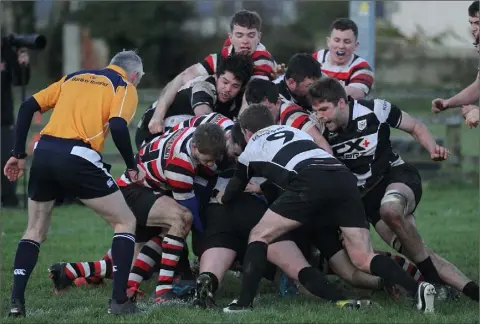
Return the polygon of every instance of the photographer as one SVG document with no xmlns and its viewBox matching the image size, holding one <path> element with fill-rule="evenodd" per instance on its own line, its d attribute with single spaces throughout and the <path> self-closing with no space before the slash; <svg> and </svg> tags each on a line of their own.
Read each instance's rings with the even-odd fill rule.
<svg viewBox="0 0 480 324">
<path fill-rule="evenodd" d="M 10 156 L 10 152 L 13 148 L 14 134 L 14 104 L 12 86 L 19 86 L 28 84 L 30 76 L 29 57 L 26 49 L 13 47 L 5 36 L 2 29 L 1 56 L 1 164 L 2 170 Z M 16 193 L 16 184 L 7 180 L 2 171 L 1 180 L 1 201 L 2 207 L 18 207 L 18 199 Z"/>
</svg>

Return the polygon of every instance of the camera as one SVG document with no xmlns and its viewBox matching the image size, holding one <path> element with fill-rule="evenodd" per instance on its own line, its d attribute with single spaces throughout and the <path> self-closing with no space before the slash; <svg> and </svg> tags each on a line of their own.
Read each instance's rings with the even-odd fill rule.
<svg viewBox="0 0 480 324">
<path fill-rule="evenodd" d="M 11 34 L 2 40 L 10 46 L 19 48 L 24 47 L 33 50 L 40 50 L 44 49 L 47 43 L 47 40 L 45 36 L 40 34 Z"/>
</svg>

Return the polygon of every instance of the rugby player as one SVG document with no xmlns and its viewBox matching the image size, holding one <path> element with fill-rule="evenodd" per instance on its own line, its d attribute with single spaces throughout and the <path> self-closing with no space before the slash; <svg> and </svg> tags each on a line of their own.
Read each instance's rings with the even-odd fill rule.
<svg viewBox="0 0 480 324">
<path fill-rule="evenodd" d="M 294 103 L 285 99 L 285 97 L 280 95 L 277 87 L 273 82 L 268 80 L 255 79 L 248 82 L 245 92 L 245 98 L 248 104 L 262 104 L 268 107 L 274 118 L 276 124 L 283 125 L 287 125 L 299 129 L 308 133 L 321 148 L 330 153 L 332 153 L 330 146 L 322 136 L 323 130 L 323 125 L 310 118 L 309 114 L 304 111 L 301 107 Z"/>
<path fill-rule="evenodd" d="M 446 99 L 437 98 L 432 101 L 432 112 L 438 113 L 447 109 L 463 106 L 478 104 L 480 96 L 480 72 L 479 72 L 475 81 L 470 85 L 457 94 L 450 98 Z M 477 53 L 480 49 L 479 47 L 480 27 L 479 1 L 474 0 L 468 8 L 469 23 L 471 27 L 471 33 L 474 40 L 474 44 L 477 49 Z M 469 125 L 475 126 L 475 116 L 472 115 L 473 118 Z M 472 109 L 466 108 L 465 116 Z M 473 113 L 478 115 L 478 111 Z M 473 108 L 474 112 L 477 108 Z M 478 117 L 476 122 L 478 125 Z"/>
<path fill-rule="evenodd" d="M 240 193 L 238 198 L 231 205 L 222 205 L 213 200 L 205 210 L 206 218 L 205 249 L 200 259 L 200 273 L 197 279 L 197 284 L 193 301 L 194 305 L 203 308 L 216 308 L 214 296 L 222 281 L 225 273 L 236 259 L 242 261 L 250 231 L 256 225 L 268 208 L 268 206 L 264 200 L 249 193 Z M 289 236 L 285 235 L 269 246 L 267 255 L 269 261 L 278 266 L 290 276 L 301 282 L 308 291 L 314 295 L 335 302 L 338 307 L 352 306 L 358 308 L 368 303 L 368 301 L 348 300 L 346 296 L 333 285 L 329 285 L 322 273 L 312 267 L 305 259 L 297 246 Z M 264 273 L 264 277 L 269 276 Z"/>
<path fill-rule="evenodd" d="M 163 132 L 165 126 L 164 120 L 176 94 L 184 84 L 193 79 L 200 76 L 207 76 L 215 73 L 222 57 L 227 57 L 236 53 L 250 57 L 254 65 L 254 69 L 252 78 L 260 78 L 271 79 L 275 73 L 275 63 L 272 56 L 260 42 L 262 22 L 261 18 L 256 12 L 245 10 L 240 10 L 233 15 L 230 22 L 230 34 L 229 32 L 230 45 L 222 49 L 220 53 L 208 55 L 202 62 L 194 64 L 175 77 L 162 91 L 156 105 L 154 115 L 148 126 L 152 134 Z"/>
<path fill-rule="evenodd" d="M 369 100 L 359 100 L 349 99 L 340 81 L 330 78 L 315 81 L 309 89 L 309 93 L 316 116 L 326 127 L 324 136 L 332 147 L 335 156 L 347 166 L 357 177 L 357 185 L 362 194 L 363 203 L 368 219 L 385 242 L 415 263 L 427 281 L 436 284 L 447 283 L 478 302 L 479 287 L 451 264 L 426 247 L 417 229 L 413 214 L 420 201 L 422 193 L 422 185 L 419 173 L 413 166 L 406 162 L 392 149 L 390 141 L 390 127 L 396 128 L 412 135 L 430 154 L 433 161 L 440 161 L 448 159 L 449 151 L 436 143 L 426 126 L 413 118 L 408 114 L 389 102 L 381 99 Z"/>
<path fill-rule="evenodd" d="M 356 178 L 342 163 L 316 145 L 310 135 L 292 127 L 275 125 L 273 117 L 266 106 L 260 105 L 252 105 L 239 116 L 239 122 L 247 144 L 245 149 L 238 159 L 235 175 L 229 182 L 224 192 L 217 195 L 217 200 L 225 204 L 231 203 L 246 187 L 251 177 L 264 177 L 285 191 L 276 199 L 250 233 L 248 246 L 244 257 L 242 286 L 239 299 L 234 301 L 223 310 L 227 312 L 236 312 L 250 309 L 266 264 L 268 245 L 281 235 L 301 226 L 307 224 L 320 230 L 329 226 L 340 227 L 343 233 L 345 247 L 355 267 L 365 272 L 381 277 L 394 284 L 398 284 L 417 297 L 417 309 L 427 312 L 434 312 L 434 286 L 426 282 L 418 283 L 410 277 L 389 257 L 373 253 L 369 232 L 369 225 L 365 215 L 359 191 L 356 186 Z"/>
<path fill-rule="evenodd" d="M 136 257 L 129 276 L 128 287 L 128 295 L 137 298 L 142 297 L 143 293 L 139 288 L 142 281 L 148 279 L 161 259 L 162 251 L 162 242 L 166 232 L 164 227 L 157 227 L 145 226 L 138 218 L 140 214 L 136 213 L 137 220 L 136 237 Z M 57 275 L 56 280 L 54 284 L 57 291 L 61 291 L 70 286 L 97 285 L 102 284 L 104 278 L 111 279 L 112 270 L 111 253 L 109 250 L 105 255 L 102 260 L 87 262 L 58 263 L 50 268 L 57 269 L 60 273 L 62 268 L 66 268 L 64 275 Z M 230 132 L 234 124 L 233 121 L 220 114 L 214 113 L 206 115 L 194 117 L 171 128 L 170 132 L 174 132 L 180 129 L 192 127 L 198 127 L 204 124 L 215 124 L 220 126 L 224 132 L 227 145 L 227 157 L 233 161 L 241 152 L 241 148 L 237 145 L 233 143 Z M 194 279 L 188 261 L 188 250 L 186 246 L 180 258 L 176 273 L 180 271 L 182 280 L 190 280 Z M 210 198 L 210 193 L 205 193 L 208 189 L 208 186 L 200 184 L 196 175 L 195 180 L 195 193 L 200 202 L 200 207 L 208 202 Z M 192 240 L 194 253 L 199 255 L 195 248 L 197 242 L 195 234 Z M 201 194 L 208 195 L 206 199 Z M 179 288 L 174 285 L 174 291 Z M 195 229 L 191 229 L 196 235 Z"/>
<path fill-rule="evenodd" d="M 320 63 L 315 60 L 312 56 L 305 53 L 297 53 L 291 57 L 287 65 L 287 68 L 285 74 L 274 81 L 277 85 L 279 94 L 285 99 L 294 103 L 300 106 L 307 111 L 311 111 L 311 106 L 308 100 L 308 87 L 316 80 L 322 76 L 321 67 Z"/>
<path fill-rule="evenodd" d="M 321 65 L 322 73 L 332 78 L 339 80 L 346 90 L 347 95 L 355 99 L 362 99 L 368 95 L 372 88 L 374 81 L 374 74 L 371 67 L 366 60 L 354 54 L 359 44 L 358 40 L 358 28 L 353 20 L 346 18 L 337 18 L 330 27 L 331 33 L 327 40 L 328 49 L 319 50 L 312 55 Z"/>
<path fill-rule="evenodd" d="M 127 166 L 126 176 L 132 184 L 142 182 L 145 176 L 144 172 L 138 169 L 133 153 L 127 124 L 132 120 L 136 111 L 138 99 L 136 88 L 143 75 L 143 66 L 141 58 L 134 51 L 124 51 L 116 54 L 106 68 L 98 70 L 83 70 L 69 74 L 24 101 L 19 109 L 14 150 L 4 169 L 4 173 L 10 181 L 15 181 L 23 175 L 25 167 L 25 144 L 33 115 L 38 111 L 43 113 L 53 108 L 50 120 L 41 132 L 41 136 L 35 147 L 30 173 L 28 188 L 29 199 L 28 210 L 28 223 L 26 231 L 19 243 L 14 262 L 14 281 L 9 316 L 25 316 L 25 291 L 28 280 L 37 262 L 41 242 L 45 241 L 55 200 L 61 194 L 68 194 L 79 199 L 86 205 L 101 215 L 115 230 L 112 243 L 113 266 L 115 270 L 112 296 L 109 308 L 113 314 L 128 314 L 136 312 L 136 305 L 126 296 L 127 282 L 134 251 L 135 239 L 135 217 L 125 201 L 100 154 L 103 149 L 105 139 L 109 129 L 113 139 Z"/>
<path fill-rule="evenodd" d="M 213 75 L 205 76 L 201 76 L 191 81 L 178 91 L 166 115 L 164 131 L 193 116 L 200 116 L 214 111 L 222 114 L 230 119 L 237 116 L 241 103 L 240 91 L 250 78 L 253 72 L 253 66 L 250 59 L 243 55 L 233 55 L 221 59 L 218 66 Z M 147 108 L 138 124 L 135 139 L 138 149 L 144 141 L 156 135 L 150 132 L 148 126 L 156 108 L 157 101 Z"/>
</svg>

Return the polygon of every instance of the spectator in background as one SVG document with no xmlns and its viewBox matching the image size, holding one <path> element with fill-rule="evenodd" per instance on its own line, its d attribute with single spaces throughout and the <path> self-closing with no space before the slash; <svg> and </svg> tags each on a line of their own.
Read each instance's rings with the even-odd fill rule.
<svg viewBox="0 0 480 324">
<path fill-rule="evenodd" d="M 478 104 L 480 96 L 480 73 L 478 73 L 475 81 L 470 85 L 454 96 L 448 99 L 437 98 L 432 101 L 432 112 L 437 113 L 452 108 L 463 106 L 462 111 L 466 124 L 472 127 L 476 127 L 479 122 L 479 107 L 473 104 Z M 475 0 L 468 8 L 469 22 L 473 39 L 478 53 L 479 49 L 480 23 L 479 8 L 479 1 Z"/>
<path fill-rule="evenodd" d="M 13 148 L 14 134 L 14 104 L 12 86 L 18 86 L 28 84 L 30 76 L 29 57 L 25 48 L 12 48 L 3 40 L 6 36 L 2 27 L 1 32 L 2 43 L 1 41 L 1 169 L 3 170 L 6 162 L 10 156 L 10 152 Z M 17 207 L 19 203 L 16 193 L 16 184 L 9 181 L 2 172 L 1 179 L 1 201 L 2 207 Z M 26 71 L 22 76 L 22 65 Z"/>
</svg>

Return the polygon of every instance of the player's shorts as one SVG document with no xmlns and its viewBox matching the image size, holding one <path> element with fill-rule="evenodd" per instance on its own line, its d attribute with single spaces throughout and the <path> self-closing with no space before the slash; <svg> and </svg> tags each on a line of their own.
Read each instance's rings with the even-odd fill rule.
<svg viewBox="0 0 480 324">
<path fill-rule="evenodd" d="M 417 169 L 410 164 L 406 163 L 391 168 L 389 171 L 380 182 L 363 196 L 363 202 L 368 220 L 374 227 L 381 218 L 379 213 L 380 209 L 381 201 L 385 194 L 387 186 L 393 183 L 402 183 L 409 187 L 413 191 L 415 199 L 415 206 L 414 211 L 420 202 L 422 194 L 422 184 L 421 177 Z"/>
<path fill-rule="evenodd" d="M 311 223 L 315 227 L 331 226 L 334 227 L 344 227 L 369 228 L 359 191 L 356 184 L 357 182 L 355 175 L 345 168 L 345 169 L 328 170 L 324 168 L 315 166 L 308 166 L 301 170 L 289 183 L 285 188 L 284 192 L 276 199 L 270 207 L 271 210 L 280 215 L 303 224 Z"/>
<path fill-rule="evenodd" d="M 117 184 L 110 174 L 109 171 L 110 166 L 102 161 L 102 156 L 87 144 L 79 140 L 68 139 L 64 139 L 46 135 L 42 135 L 40 139 L 35 146 L 28 185 L 28 192 L 29 198 L 35 201 L 51 201 L 66 196 L 75 197 L 81 199 L 89 199 L 98 198 L 110 195 L 118 190 Z"/>
<path fill-rule="evenodd" d="M 137 184 L 131 184 L 125 187 L 119 187 L 128 205 L 132 211 L 135 216 L 137 221 L 137 225 L 146 226 L 148 218 L 149 213 L 154 204 L 155 204 L 156 200 L 165 195 L 163 192 L 155 191 L 153 189 L 141 186 Z"/>
</svg>

